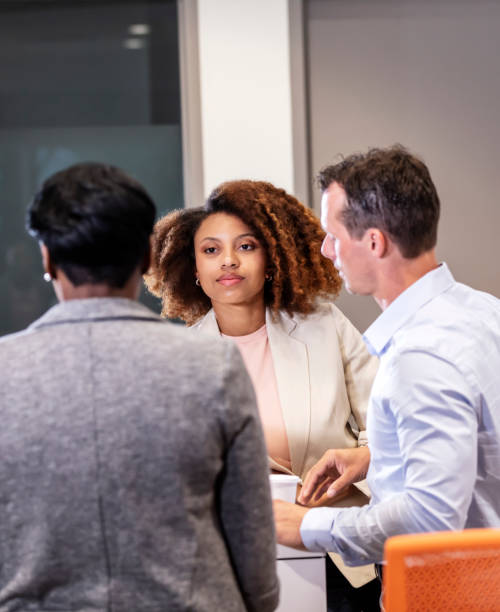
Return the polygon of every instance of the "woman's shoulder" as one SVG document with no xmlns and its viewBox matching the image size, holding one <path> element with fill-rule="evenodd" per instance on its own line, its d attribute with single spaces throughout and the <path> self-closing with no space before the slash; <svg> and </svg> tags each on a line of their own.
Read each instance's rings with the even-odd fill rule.
<svg viewBox="0 0 500 612">
<path fill-rule="evenodd" d="M 285 312 L 281 311 L 277 324 L 296 337 L 311 338 L 316 339 L 324 334 L 323 342 L 333 341 L 332 333 L 336 335 L 337 341 L 342 344 L 363 343 L 361 334 L 357 328 L 353 325 L 345 314 L 333 303 L 333 299 L 322 298 L 315 301 L 315 310 L 311 313 L 305 315 L 297 313 L 290 315 Z"/>
<path fill-rule="evenodd" d="M 324 323 L 329 324 L 336 323 L 345 317 L 341 310 L 333 303 L 333 297 L 330 299 L 324 297 L 315 299 L 314 310 L 310 313 L 304 314 L 298 313 L 294 313 L 290 316 L 282 312 L 282 316 L 286 317 L 288 316 L 292 321 L 298 325 L 316 325 Z"/>
<path fill-rule="evenodd" d="M 216 318 L 213 309 L 210 309 L 206 314 L 199 319 L 192 325 L 187 328 L 190 330 L 196 332 L 201 332 L 210 334 L 220 336 L 219 330 Z"/>
<path fill-rule="evenodd" d="M 317 300 L 315 312 L 310 316 L 316 316 L 318 320 L 334 321 L 340 334 L 349 333 L 361 338 L 361 334 L 345 313 L 333 302 L 333 298 L 330 300 L 323 298 Z"/>
<path fill-rule="evenodd" d="M 266 320 L 268 327 L 268 331 L 278 331 L 299 339 L 303 338 L 308 343 L 324 332 L 337 330 L 338 318 L 341 314 L 336 306 L 326 300 L 318 300 L 315 304 L 315 308 L 313 312 L 307 314 L 297 313 L 288 313 L 284 309 L 273 315 L 269 310 Z"/>
</svg>

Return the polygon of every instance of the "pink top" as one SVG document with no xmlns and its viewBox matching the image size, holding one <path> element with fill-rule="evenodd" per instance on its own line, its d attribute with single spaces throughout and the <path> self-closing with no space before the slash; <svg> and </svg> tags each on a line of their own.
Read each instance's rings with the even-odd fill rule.
<svg viewBox="0 0 500 612">
<path fill-rule="evenodd" d="M 252 381 L 256 392 L 257 402 L 265 436 L 268 454 L 275 461 L 290 470 L 291 466 L 290 455 L 287 436 L 279 397 L 272 356 L 269 344 L 266 325 L 264 325 L 256 331 L 250 334 L 242 336 L 223 336 L 229 338 L 235 342 L 239 349 Z"/>
</svg>

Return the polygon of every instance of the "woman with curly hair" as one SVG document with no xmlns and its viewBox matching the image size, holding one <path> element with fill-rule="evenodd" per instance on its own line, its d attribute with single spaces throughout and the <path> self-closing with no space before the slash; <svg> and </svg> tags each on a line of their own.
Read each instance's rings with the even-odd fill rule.
<svg viewBox="0 0 500 612">
<path fill-rule="evenodd" d="M 229 336 L 238 344 L 255 387 L 272 469 L 303 476 L 328 448 L 347 448 L 366 444 L 365 417 L 369 394 L 377 363 L 367 352 L 360 334 L 332 302 L 341 288 L 341 281 L 331 261 L 320 254 L 325 233 L 313 213 L 292 196 L 267 182 L 240 180 L 223 183 L 210 194 L 204 207 L 174 211 L 157 222 L 153 233 L 153 261 L 145 280 L 150 292 L 162 298 L 162 315 L 182 319 L 189 325 L 215 336 Z"/>
<path fill-rule="evenodd" d="M 295 474 L 302 478 L 329 448 L 349 448 L 367 444 L 365 432 L 366 412 L 371 386 L 378 364 L 368 353 L 358 331 L 332 302 L 341 288 L 341 280 L 331 261 L 320 254 L 325 233 L 314 214 L 291 195 L 267 182 L 239 180 L 223 183 L 210 194 L 204 207 L 174 211 L 157 222 L 153 233 L 152 264 L 145 280 L 150 292 L 162 298 L 162 315 L 182 319 L 190 326 L 216 337 L 230 337 L 238 346 L 255 387 L 271 468 L 277 471 Z M 352 589 L 329 563 L 327 567 L 329 599 L 338 602 L 330 609 L 355 610 L 346 601 L 362 598 L 365 610 L 377 610 L 378 588 L 374 580 L 368 589 Z M 375 574 L 368 568 L 346 568 L 336 554 L 331 556 L 354 587 L 372 580 Z M 364 505 L 368 500 L 364 483 L 357 483 L 340 501 L 337 496 L 334 505 Z M 333 504 L 330 499 L 323 498 L 319 503 Z M 367 606 L 366 596 L 373 601 Z"/>
</svg>

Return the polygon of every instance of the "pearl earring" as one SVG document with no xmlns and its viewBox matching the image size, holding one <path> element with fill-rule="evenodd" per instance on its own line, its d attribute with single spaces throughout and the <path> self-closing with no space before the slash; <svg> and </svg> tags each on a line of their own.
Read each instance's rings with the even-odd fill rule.
<svg viewBox="0 0 500 612">
<path fill-rule="evenodd" d="M 43 275 L 43 278 L 45 282 L 50 282 L 52 281 L 52 277 L 50 273 L 49 272 L 45 272 Z"/>
</svg>

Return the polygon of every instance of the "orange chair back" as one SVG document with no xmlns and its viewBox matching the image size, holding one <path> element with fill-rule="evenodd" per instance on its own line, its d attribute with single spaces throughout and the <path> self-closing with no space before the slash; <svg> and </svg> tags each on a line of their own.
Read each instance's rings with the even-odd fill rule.
<svg viewBox="0 0 500 612">
<path fill-rule="evenodd" d="M 404 535 L 391 537 L 386 542 L 384 553 L 385 566 L 383 572 L 383 599 L 385 612 L 500 612 L 500 529 L 488 529 L 472 529 L 456 532 L 442 532 Z"/>
</svg>

